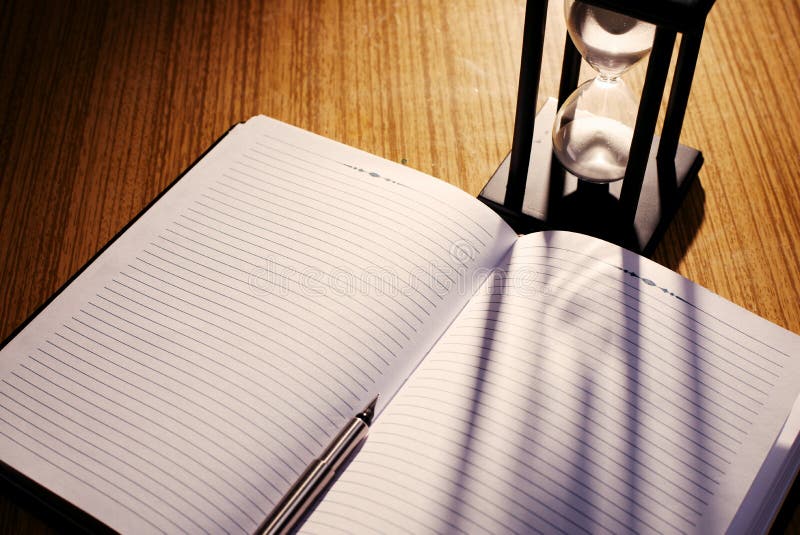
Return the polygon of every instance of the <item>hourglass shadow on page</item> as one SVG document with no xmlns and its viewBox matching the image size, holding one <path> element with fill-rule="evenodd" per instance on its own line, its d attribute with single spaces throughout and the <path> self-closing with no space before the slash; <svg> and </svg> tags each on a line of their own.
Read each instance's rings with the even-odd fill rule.
<svg viewBox="0 0 800 535">
<path fill-rule="evenodd" d="M 625 275 L 580 277 L 581 272 L 604 273 L 584 263 L 591 256 L 566 252 L 546 260 L 538 253 L 517 258 L 507 280 L 497 279 L 480 310 L 481 343 L 472 357 L 475 367 L 468 384 L 470 395 L 461 408 L 460 438 L 453 456 L 459 463 L 451 468 L 447 503 L 440 509 L 444 526 L 469 531 L 465 522 L 474 512 L 485 516 L 507 531 L 530 532 L 534 527 L 546 532 L 682 531 L 688 492 L 681 489 L 709 460 L 709 446 L 698 422 L 709 401 L 700 396 L 701 368 L 694 349 L 704 344 L 692 328 L 699 321 L 693 308 L 677 300 L 671 309 L 681 320 L 662 326 L 663 307 L 646 294 L 651 285 L 627 273 L 642 273 L 639 256 L 626 255 L 619 266 Z M 674 371 L 660 361 L 666 356 L 677 360 L 685 372 L 680 381 L 666 381 Z M 672 288 L 688 299 L 694 299 L 691 286 Z M 500 478 L 504 481 L 490 493 L 482 488 Z M 522 281 L 536 280 L 536 286 L 521 286 Z M 515 309 L 512 319 L 504 312 Z"/>
<path fill-rule="evenodd" d="M 571 513 L 563 518 L 568 531 L 592 531 L 615 526 L 637 531 L 683 530 L 669 514 L 681 507 L 688 497 L 681 494 L 682 488 L 709 460 L 709 444 L 700 430 L 701 413 L 708 410 L 707 401 L 698 395 L 702 391 L 700 373 L 702 367 L 694 349 L 702 345 L 697 333 L 690 327 L 699 321 L 692 306 L 677 304 L 676 312 L 683 315 L 686 325 L 668 333 L 681 343 L 662 345 L 666 327 L 652 322 L 660 313 L 640 297 L 648 286 L 639 277 L 625 277 L 612 282 L 605 279 L 590 292 L 578 288 L 564 306 L 553 303 L 546 306 L 547 316 L 560 309 L 565 329 L 582 329 L 577 319 L 591 325 L 583 342 L 596 348 L 596 353 L 581 355 L 576 346 L 571 356 L 575 366 L 570 389 L 577 412 L 563 411 L 564 430 L 571 438 L 557 451 L 565 464 L 552 480 L 538 481 L 549 491 L 536 494 L 554 507 Z M 687 421 L 673 414 L 677 406 L 659 406 L 659 395 L 650 377 L 657 372 L 659 356 L 673 350 L 685 365 L 685 377 L 681 383 L 689 411 L 681 414 Z M 609 303 L 590 297 L 602 295 L 618 299 L 624 311 L 620 323 L 608 331 L 587 307 L 598 313 Z M 545 452 L 546 447 L 519 443 L 514 457 L 520 459 Z M 622 268 L 628 273 L 640 273 L 640 258 L 629 254 L 624 258 Z M 602 451 L 603 432 L 609 432 L 617 450 L 607 459 Z M 619 372 L 618 392 L 610 396 L 608 377 Z M 694 298 L 692 286 L 688 285 L 677 290 L 689 300 Z M 537 428 L 542 415 L 530 413 L 527 424 Z M 542 525 L 530 511 L 524 519 L 527 525 Z M 652 506 L 659 498 L 663 499 L 663 512 Z M 674 433 L 657 428 L 663 424 L 674 428 Z M 514 471 L 522 475 L 527 469 L 521 465 Z M 522 477 L 516 483 L 523 488 L 527 481 Z M 680 344 L 689 349 L 685 353 L 676 349 Z M 540 468 L 543 461 L 534 461 L 529 464 Z M 662 435 L 666 445 L 659 442 Z"/>
<path fill-rule="evenodd" d="M 486 336 L 474 361 L 476 365 L 476 373 L 471 385 L 472 397 L 465 413 L 464 431 L 461 442 L 458 446 L 459 452 L 457 465 L 454 471 L 456 475 L 454 480 L 449 485 L 451 492 L 444 511 L 444 524 L 448 526 L 461 526 L 465 513 L 468 490 L 474 484 L 471 475 L 475 466 L 479 466 L 481 462 L 475 455 L 475 444 L 480 441 L 481 429 L 479 423 L 484 407 L 484 399 L 487 394 L 488 387 L 487 382 L 492 364 L 492 352 L 496 342 L 492 336 Z M 486 310 L 483 325 L 483 330 L 488 333 L 497 324 L 502 306 L 502 295 L 494 305 L 498 308 L 490 307 Z M 495 283 L 503 278 L 495 274 L 493 279 Z"/>
</svg>

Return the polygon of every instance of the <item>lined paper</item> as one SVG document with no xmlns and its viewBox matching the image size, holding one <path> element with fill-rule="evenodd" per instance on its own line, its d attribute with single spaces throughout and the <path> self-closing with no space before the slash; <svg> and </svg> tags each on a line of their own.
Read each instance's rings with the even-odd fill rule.
<svg viewBox="0 0 800 535">
<path fill-rule="evenodd" d="M 705 533 L 725 531 L 775 441 L 798 394 L 798 338 L 717 297 L 659 266 L 596 240 L 565 233 L 541 233 L 520 238 L 509 257 L 479 291 L 376 423 L 365 446 L 303 528 L 308 533 L 366 532 L 611 533 Z"/>
<path fill-rule="evenodd" d="M 417 172 L 261 116 L 239 126 L 142 216 L 0 352 L 0 449 L 2 461 L 121 532 L 251 532 L 344 422 L 380 392 L 379 416 L 366 444 L 303 527 L 308 533 L 363 532 L 663 532 L 667 533 L 748 532 L 783 468 L 797 465 L 786 447 L 798 436 L 800 417 L 787 418 L 798 397 L 798 339 L 659 266 L 591 238 L 556 231 L 518 238 L 499 218 L 465 193 Z"/>
<path fill-rule="evenodd" d="M 120 531 L 250 533 L 336 431 L 379 391 L 388 400 L 517 237 L 506 225 L 463 192 L 401 166 L 260 116 L 236 128 L 102 255 L 41 314 L 2 350 L 0 357 L 0 445 L 3 461 Z"/>
</svg>

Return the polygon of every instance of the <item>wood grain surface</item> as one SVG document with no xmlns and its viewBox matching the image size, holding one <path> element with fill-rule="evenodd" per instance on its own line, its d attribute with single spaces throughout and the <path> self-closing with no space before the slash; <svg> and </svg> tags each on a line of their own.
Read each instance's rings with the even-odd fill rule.
<svg viewBox="0 0 800 535">
<path fill-rule="evenodd" d="M 114 1 L 13 0 L 0 3 L 0 339 L 5 338 L 138 212 L 229 127 L 256 114 L 264 114 L 404 164 L 452 183 L 476 195 L 510 148 L 524 10 L 523 0 L 436 0 Z M 699 179 L 656 253 L 656 260 L 719 294 L 796 333 L 800 333 L 800 97 L 797 71 L 800 58 L 800 2 L 796 0 L 719 0 L 709 18 L 681 142 L 703 151 L 706 162 Z M 7 486 L 0 487 L 0 531 L 9 533 L 58 531 L 60 526 Z M 541 97 L 555 94 L 564 35 L 560 0 L 551 0 Z M 796 489 L 773 530 L 796 533 L 800 519 Z M 641 83 L 641 68 L 630 75 L 633 86 Z"/>
</svg>

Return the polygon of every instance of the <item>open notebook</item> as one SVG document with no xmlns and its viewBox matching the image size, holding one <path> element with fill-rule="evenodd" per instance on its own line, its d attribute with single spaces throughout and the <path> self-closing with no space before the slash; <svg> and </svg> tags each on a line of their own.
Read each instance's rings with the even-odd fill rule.
<svg viewBox="0 0 800 535">
<path fill-rule="evenodd" d="M 367 443 L 302 526 L 309 532 L 609 532 L 644 531 L 702 533 L 766 529 L 797 468 L 798 418 L 793 410 L 800 388 L 800 339 L 647 260 L 599 240 L 560 231 L 518 237 L 488 208 L 458 189 L 415 171 L 264 117 L 257 117 L 234 128 L 4 345 L 0 354 L 0 453 L 7 474 L 19 474 L 111 527 L 122 532 L 251 532 L 340 427 L 379 392 L 379 413 Z"/>
</svg>

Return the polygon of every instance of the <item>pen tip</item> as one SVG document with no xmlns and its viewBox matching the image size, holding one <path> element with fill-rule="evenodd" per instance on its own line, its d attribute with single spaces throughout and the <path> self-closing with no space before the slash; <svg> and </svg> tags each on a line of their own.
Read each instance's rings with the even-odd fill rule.
<svg viewBox="0 0 800 535">
<path fill-rule="evenodd" d="M 379 397 L 379 393 L 365 408 L 358 416 L 368 424 L 366 425 L 370 425 L 374 416 L 377 403 Z"/>
</svg>

